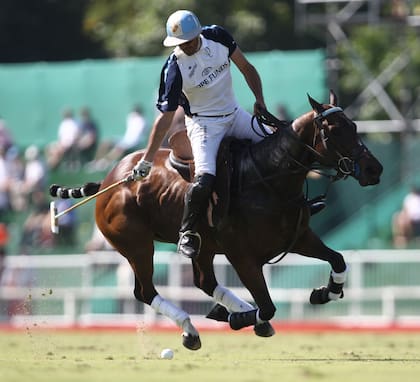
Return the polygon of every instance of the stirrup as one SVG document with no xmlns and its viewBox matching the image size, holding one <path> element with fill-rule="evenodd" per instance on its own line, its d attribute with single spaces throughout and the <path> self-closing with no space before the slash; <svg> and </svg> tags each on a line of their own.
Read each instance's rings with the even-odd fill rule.
<svg viewBox="0 0 420 382">
<path fill-rule="evenodd" d="M 185 244 L 188 248 L 189 247 L 195 251 L 197 256 L 200 252 L 201 248 L 201 237 L 199 233 L 190 230 L 186 230 L 188 231 L 180 232 L 180 237 L 178 241 L 177 250 L 177 252 L 183 255 L 188 258 L 192 258 L 195 256 L 188 254 L 181 250 L 181 246 Z M 188 240 L 191 240 L 188 238 L 194 239 L 195 237 L 198 241 L 198 248 L 196 249 L 194 245 L 187 246 Z M 187 239 L 185 243 L 183 241 L 184 238 Z"/>
<path fill-rule="evenodd" d="M 316 214 L 322 210 L 326 207 L 326 202 L 325 195 L 321 195 L 307 201 L 307 203 L 310 209 L 310 215 L 312 216 Z"/>
</svg>

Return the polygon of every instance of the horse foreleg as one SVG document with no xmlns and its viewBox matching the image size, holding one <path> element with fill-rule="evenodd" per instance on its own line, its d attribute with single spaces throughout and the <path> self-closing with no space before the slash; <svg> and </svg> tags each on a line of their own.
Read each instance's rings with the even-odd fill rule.
<svg viewBox="0 0 420 382">
<path fill-rule="evenodd" d="M 310 303 L 314 305 L 327 303 L 332 300 L 337 300 L 344 297 L 343 289 L 346 278 L 347 271 L 339 273 L 335 273 L 334 271 L 331 271 L 329 279 L 328 285 L 313 289 L 310 298 Z"/>
<path fill-rule="evenodd" d="M 229 322 L 231 327 L 235 330 L 241 329 L 246 326 L 254 325 L 254 330 L 257 336 L 267 337 L 272 336 L 275 332 L 271 325 L 267 322 L 257 322 L 255 314 L 256 310 L 253 305 L 242 299 L 231 291 L 218 283 L 214 274 L 213 260 L 214 256 L 205 256 L 201 255 L 197 263 L 193 263 L 195 285 L 215 300 L 216 304 L 206 317 L 218 321 Z M 242 313 L 242 315 L 235 314 L 231 316 L 234 313 Z"/>
<path fill-rule="evenodd" d="M 310 303 L 315 305 L 328 303 L 328 302 L 337 300 L 344 297 L 343 289 L 347 276 L 347 267 L 345 262 L 343 256 L 339 253 L 326 246 L 312 231 L 308 231 L 304 239 L 300 240 L 300 244 L 293 251 L 302 255 L 309 257 L 317 258 L 328 262 L 332 268 L 327 286 L 323 286 L 313 289 L 310 298 Z"/>
<path fill-rule="evenodd" d="M 230 327 L 235 330 L 254 325 L 254 331 L 258 336 L 269 337 L 276 334 L 269 321 L 274 316 L 276 309 L 270 297 L 261 266 L 253 263 L 244 263 L 243 257 L 239 263 L 235 263 L 230 260 L 243 284 L 250 292 L 258 308 L 254 309 L 251 305 L 247 303 L 243 310 L 238 310 L 231 313 L 228 318 Z M 232 299 L 232 294 L 230 293 L 223 296 L 227 300 Z"/>
</svg>

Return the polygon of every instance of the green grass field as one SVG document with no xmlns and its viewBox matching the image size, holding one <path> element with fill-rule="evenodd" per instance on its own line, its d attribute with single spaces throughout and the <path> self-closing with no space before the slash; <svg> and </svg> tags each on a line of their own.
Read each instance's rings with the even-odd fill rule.
<svg viewBox="0 0 420 382">
<path fill-rule="evenodd" d="M 28 330 L 20 332 L 0 331 L 0 381 L 5 382 L 65 382 L 85 381 L 90 382 L 111 382 L 137 381 L 152 382 L 227 381 L 231 382 L 294 381 L 325 381 L 354 382 L 418 381 L 420 373 L 420 333 L 340 333 L 332 332 L 303 334 L 279 332 L 272 338 L 259 338 L 248 332 L 201 332 L 202 347 L 199 351 L 193 352 L 183 348 L 179 332 L 164 333 L 141 330 L 130 332 L 103 332 L 79 331 L 71 332 Z M 160 350 L 170 347 L 176 352 L 173 360 L 160 359 Z"/>
</svg>

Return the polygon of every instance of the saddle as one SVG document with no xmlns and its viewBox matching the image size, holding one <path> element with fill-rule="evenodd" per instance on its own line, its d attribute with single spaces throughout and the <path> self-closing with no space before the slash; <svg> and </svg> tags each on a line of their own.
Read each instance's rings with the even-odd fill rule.
<svg viewBox="0 0 420 382">
<path fill-rule="evenodd" d="M 214 189 L 210 199 L 207 214 L 209 226 L 219 229 L 223 227 L 229 209 L 231 192 L 231 187 L 234 165 L 234 151 L 236 151 L 238 146 L 238 142 L 241 142 L 242 147 L 245 143 L 249 145 L 248 141 L 239 141 L 229 137 L 222 140 L 218 152 L 216 166 L 216 177 Z M 194 177 L 194 160 L 191 146 L 185 129 L 175 132 L 168 140 L 169 146 L 171 150 L 169 157 L 169 162 L 170 166 L 177 170 L 182 177 L 188 182 L 192 182 Z"/>
</svg>

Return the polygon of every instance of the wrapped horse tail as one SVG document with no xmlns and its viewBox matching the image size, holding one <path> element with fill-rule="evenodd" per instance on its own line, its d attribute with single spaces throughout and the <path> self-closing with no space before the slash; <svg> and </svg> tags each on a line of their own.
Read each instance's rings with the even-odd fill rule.
<svg viewBox="0 0 420 382">
<path fill-rule="evenodd" d="M 75 199 L 90 196 L 95 194 L 98 192 L 102 182 L 87 182 L 83 186 L 74 188 L 67 187 L 63 187 L 56 184 L 52 184 L 49 189 L 50 195 L 53 197 L 64 199 L 75 198 Z"/>
<path fill-rule="evenodd" d="M 128 176 L 127 177 L 116 182 L 100 190 L 102 182 L 91 182 L 87 183 L 83 186 L 75 188 L 61 187 L 55 184 L 51 185 L 49 190 L 52 197 L 57 197 L 62 199 L 75 198 L 85 198 L 65 210 L 58 213 L 54 200 L 50 202 L 51 228 L 51 232 L 58 234 L 59 230 L 58 221 L 59 218 L 78 207 L 94 199 L 98 196 L 124 183 L 132 181 L 132 177 Z"/>
</svg>

